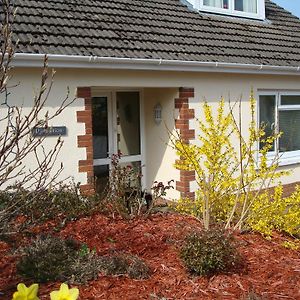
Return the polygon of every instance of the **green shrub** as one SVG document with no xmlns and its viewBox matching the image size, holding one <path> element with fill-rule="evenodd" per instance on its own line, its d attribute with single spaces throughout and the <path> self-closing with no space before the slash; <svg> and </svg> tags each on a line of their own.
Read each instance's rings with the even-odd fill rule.
<svg viewBox="0 0 300 300">
<path fill-rule="evenodd" d="M 43 237 L 39 237 L 26 247 L 21 250 L 22 256 L 20 260 L 17 264 L 17 270 L 19 274 L 26 278 L 29 278 L 36 282 L 61 281 L 66 281 L 72 283 L 84 283 L 97 277 L 100 269 L 100 258 L 96 256 L 95 251 L 82 251 L 82 246 L 74 240 L 68 239 L 64 240 L 53 236 L 45 236 Z"/>
<path fill-rule="evenodd" d="M 56 188 L 43 191 L 38 193 L 38 198 L 39 199 L 35 200 L 36 196 L 34 192 L 31 192 L 31 196 L 29 199 L 28 204 L 24 206 L 22 213 L 27 216 L 32 216 L 36 220 L 40 220 L 42 221 L 55 218 L 59 214 L 70 220 L 71 219 L 75 219 L 83 215 L 87 215 L 92 211 L 99 206 L 99 201 L 97 196 L 90 197 L 86 197 L 80 194 L 79 185 L 71 184 L 69 185 L 63 185 Z"/>
<path fill-rule="evenodd" d="M 147 265 L 141 259 L 136 256 L 125 254 L 117 254 L 103 257 L 97 256 L 95 250 L 90 250 L 86 244 L 81 244 L 75 240 L 69 239 L 65 240 L 57 237 L 49 236 L 40 236 L 28 246 L 20 250 L 22 256 L 20 260 L 17 264 L 17 272 L 22 276 L 35 282 L 42 283 L 50 281 L 61 281 L 70 283 L 81 284 L 93 279 L 96 279 L 99 273 L 101 272 L 107 275 L 127 275 L 131 278 L 138 279 L 144 279 L 149 277 L 150 271 Z"/>
<path fill-rule="evenodd" d="M 199 275 L 211 275 L 222 272 L 228 271 L 239 264 L 241 262 L 241 258 L 236 248 L 233 237 L 222 229 L 216 228 L 194 233 L 186 238 L 186 242 L 181 251 L 181 257 L 185 265 L 190 272 Z"/>
<path fill-rule="evenodd" d="M 109 275 L 127 275 L 131 278 L 136 279 L 146 279 L 150 276 L 150 271 L 149 267 L 145 263 L 145 262 L 136 256 L 127 254 L 115 254 L 115 255 L 104 257 L 101 264 L 101 270 L 104 274 Z"/>
</svg>

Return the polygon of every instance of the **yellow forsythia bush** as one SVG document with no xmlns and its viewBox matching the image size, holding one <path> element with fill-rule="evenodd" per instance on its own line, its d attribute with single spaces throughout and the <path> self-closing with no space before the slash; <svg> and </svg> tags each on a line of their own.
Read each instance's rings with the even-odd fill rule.
<svg viewBox="0 0 300 300">
<path fill-rule="evenodd" d="M 283 246 L 288 249 L 295 250 L 296 250 L 300 249 L 300 240 L 298 239 L 299 240 L 291 241 L 285 241 L 282 243 L 282 247 Z"/>
<path fill-rule="evenodd" d="M 204 117 L 198 120 L 198 143 L 187 143 L 178 136 L 171 136 L 171 142 L 180 159 L 176 162 L 175 167 L 180 170 L 195 171 L 197 188 L 196 199 L 180 199 L 176 206 L 177 211 L 193 215 L 203 221 L 204 226 L 207 230 L 211 224 L 216 222 L 224 224 L 225 228 L 241 229 L 245 224 L 250 212 L 258 212 L 260 208 L 252 210 L 254 202 L 260 203 L 261 192 L 269 187 L 268 184 L 288 173 L 284 171 L 278 171 L 278 163 L 277 156 L 270 165 L 268 158 L 268 153 L 272 148 L 275 141 L 280 135 L 279 133 L 269 136 L 265 131 L 263 126 L 259 127 L 256 123 L 256 102 L 252 92 L 249 101 L 250 107 L 248 111 L 250 118 L 247 128 L 242 129 L 242 103 L 238 103 L 240 108 L 237 114 L 233 112 L 234 107 L 229 105 L 226 110 L 224 98 L 220 100 L 216 110 L 205 101 L 202 109 Z"/>
<path fill-rule="evenodd" d="M 267 192 L 261 194 L 254 202 L 251 209 L 247 223 L 252 229 L 261 233 L 267 236 L 271 236 L 274 230 L 285 232 L 293 236 L 300 236 L 300 186 L 296 186 L 295 192 L 288 197 L 283 197 L 283 188 L 281 184 L 274 189 L 274 196 Z"/>
<path fill-rule="evenodd" d="M 172 141 L 178 155 L 181 159 L 175 164 L 176 168 L 182 170 L 195 171 L 198 188 L 196 201 L 185 199 L 180 200 L 177 206 L 177 211 L 191 214 L 202 220 L 207 230 L 212 219 L 219 221 L 225 219 L 234 204 L 234 199 L 233 195 L 237 189 L 239 180 L 238 176 L 234 176 L 236 163 L 238 157 L 231 140 L 230 135 L 235 133 L 235 124 L 231 114 L 224 111 L 225 102 L 221 98 L 216 115 L 217 116 L 213 116 L 213 109 L 206 101 L 203 106 L 204 119 L 199 119 L 198 124 L 200 133 L 198 136 L 199 144 L 186 143 L 179 138 Z"/>
<path fill-rule="evenodd" d="M 17 291 L 13 294 L 13 296 L 12 300 L 39 300 L 38 296 L 38 284 L 33 284 L 29 287 L 25 287 L 27 286 L 21 282 L 17 287 Z M 79 296 L 79 291 L 77 288 L 73 288 L 69 289 L 68 285 L 64 283 L 62 283 L 59 290 L 57 291 L 52 291 L 50 294 L 50 299 L 53 300 L 77 300 Z"/>
</svg>

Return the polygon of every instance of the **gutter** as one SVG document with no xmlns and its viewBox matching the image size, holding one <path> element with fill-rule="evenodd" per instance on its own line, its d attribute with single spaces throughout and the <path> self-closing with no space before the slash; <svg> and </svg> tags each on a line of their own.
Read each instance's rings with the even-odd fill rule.
<svg viewBox="0 0 300 300">
<path fill-rule="evenodd" d="M 48 54 L 48 65 L 52 68 L 59 68 L 100 69 L 131 70 L 171 71 L 199 72 L 230 73 L 261 74 L 290 75 L 300 75 L 300 67 L 283 66 L 263 65 L 216 62 L 186 61 L 176 60 L 154 59 L 124 58 L 89 56 L 60 55 L 52 54 Z M 16 53 L 13 60 L 12 65 L 15 67 L 42 67 L 45 54 L 28 54 Z"/>
</svg>

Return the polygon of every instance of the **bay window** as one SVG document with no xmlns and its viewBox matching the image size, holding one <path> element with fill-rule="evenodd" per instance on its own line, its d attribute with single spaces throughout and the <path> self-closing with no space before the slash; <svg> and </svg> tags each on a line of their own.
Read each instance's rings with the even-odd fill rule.
<svg viewBox="0 0 300 300">
<path fill-rule="evenodd" d="M 266 136 L 270 135 L 277 132 L 282 132 L 282 135 L 275 141 L 270 153 L 270 157 L 277 155 L 279 155 L 281 164 L 300 163 L 300 93 L 290 92 L 262 92 L 259 96 L 259 124 L 265 128 Z"/>
</svg>

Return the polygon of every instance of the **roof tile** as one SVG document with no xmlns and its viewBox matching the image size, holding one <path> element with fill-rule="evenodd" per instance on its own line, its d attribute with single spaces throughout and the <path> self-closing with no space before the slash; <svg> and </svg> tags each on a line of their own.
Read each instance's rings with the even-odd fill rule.
<svg viewBox="0 0 300 300">
<path fill-rule="evenodd" d="M 46 1 L 30 0 L 16 0 L 15 4 L 19 7 L 14 26 L 15 35 L 19 38 L 18 52 L 25 53 L 38 53 L 76 55 L 91 55 L 109 57 L 144 58 L 158 58 L 172 60 L 209 61 L 254 64 L 262 64 L 294 66 L 300 66 L 300 20 L 269 0 L 265 0 L 267 20 L 262 21 L 222 16 L 214 14 L 200 13 L 190 10 L 178 0 L 116 0 L 112 1 L 98 0 L 50 0 Z"/>
</svg>

